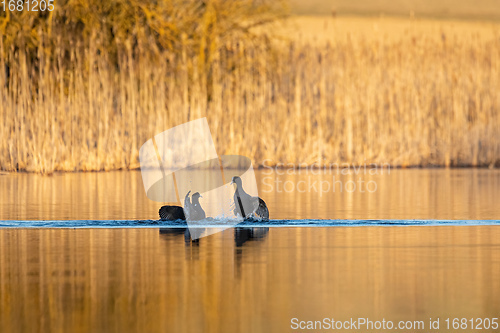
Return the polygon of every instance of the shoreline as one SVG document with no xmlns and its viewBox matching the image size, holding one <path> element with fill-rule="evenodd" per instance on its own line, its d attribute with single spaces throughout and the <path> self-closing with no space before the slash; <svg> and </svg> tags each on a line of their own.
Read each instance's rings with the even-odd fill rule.
<svg viewBox="0 0 500 333">
<path fill-rule="evenodd" d="M 351 163 L 349 166 L 343 166 L 336 169 L 341 170 L 347 169 L 350 170 L 355 170 L 359 168 L 363 168 L 365 164 L 368 169 L 370 165 L 377 164 L 379 169 L 388 170 L 393 169 L 397 170 L 412 169 L 419 169 L 424 170 L 428 169 L 432 170 L 441 169 L 459 169 L 500 170 L 500 161 L 494 165 L 460 165 L 446 166 L 442 165 L 428 166 L 409 165 L 411 166 L 392 165 L 384 164 L 380 166 L 376 163 L 369 163 L 356 165 Z M 0 171 L 0 176 L 9 176 L 19 174 L 36 174 L 44 176 L 51 176 L 55 174 L 103 173 L 136 171 L 140 171 L 140 167 L 134 167 L 132 168 L 123 168 L 107 170 L 55 170 L 49 173 L 45 173 L 38 171 L 19 170 L 15 171 Z M 284 171 L 293 170 L 323 170 L 327 171 L 328 165 L 309 164 L 294 168 L 292 167 L 279 167 L 275 164 L 266 166 L 259 164 L 253 168 L 259 170 L 264 170 L 268 169 Z M 236 169 L 238 168 L 225 168 L 229 170 Z"/>
</svg>

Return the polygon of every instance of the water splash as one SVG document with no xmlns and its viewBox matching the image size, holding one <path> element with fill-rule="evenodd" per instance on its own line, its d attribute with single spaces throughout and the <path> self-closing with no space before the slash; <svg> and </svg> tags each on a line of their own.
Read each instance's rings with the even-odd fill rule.
<svg viewBox="0 0 500 333">
<path fill-rule="evenodd" d="M 262 221 L 252 221 L 232 218 L 231 221 L 238 227 L 357 227 L 384 226 L 388 227 L 395 226 L 403 227 L 408 226 L 466 226 L 489 225 L 500 225 L 500 220 L 364 220 L 316 219 L 299 219 L 295 220 L 291 219 Z M 0 222 L 0 228 L 161 228 L 165 227 L 174 228 L 187 228 L 188 226 L 185 221 L 133 220 L 40 220 L 36 221 L 4 220 Z M 199 221 L 194 225 L 188 227 L 201 228 L 227 228 L 228 218 L 210 218 Z"/>
</svg>

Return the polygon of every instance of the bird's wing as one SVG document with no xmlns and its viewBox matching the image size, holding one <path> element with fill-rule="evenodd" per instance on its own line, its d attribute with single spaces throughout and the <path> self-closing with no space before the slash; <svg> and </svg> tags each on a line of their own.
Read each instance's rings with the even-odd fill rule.
<svg viewBox="0 0 500 333">
<path fill-rule="evenodd" d="M 187 195 L 185 198 L 184 204 L 184 208 L 187 209 L 191 208 L 192 205 L 189 197 Z"/>
<path fill-rule="evenodd" d="M 253 197 L 247 194 L 248 193 L 244 193 L 240 196 L 244 212 L 245 217 L 250 217 L 255 211 L 258 207 L 258 199 L 257 197 Z"/>
<path fill-rule="evenodd" d="M 268 220 L 269 218 L 269 211 L 267 206 L 265 202 L 259 196 L 258 201 L 258 207 L 256 211 L 256 213 L 261 219 Z"/>
<path fill-rule="evenodd" d="M 190 214 L 192 211 L 192 204 L 189 195 L 189 191 L 186 195 L 184 202 L 184 210 L 186 214 L 187 219 L 189 219 Z"/>
<path fill-rule="evenodd" d="M 185 215 L 182 209 L 182 207 L 174 206 L 170 206 L 166 205 L 168 206 L 162 206 L 159 211 L 160 219 L 165 220 L 174 220 L 178 219 L 185 220 Z"/>
<path fill-rule="evenodd" d="M 256 212 L 259 207 L 259 199 L 261 198 L 257 197 L 251 197 L 252 212 Z"/>
</svg>

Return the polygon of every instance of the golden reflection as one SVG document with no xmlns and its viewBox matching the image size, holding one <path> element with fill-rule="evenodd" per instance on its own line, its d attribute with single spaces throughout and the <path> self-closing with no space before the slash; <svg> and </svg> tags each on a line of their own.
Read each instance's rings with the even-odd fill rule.
<svg viewBox="0 0 500 333">
<path fill-rule="evenodd" d="M 0 229 L 0 332 L 290 332 L 290 318 L 313 320 L 329 317 L 341 319 L 362 317 L 397 320 L 427 320 L 431 317 L 498 317 L 500 305 L 497 301 L 500 289 L 500 229 L 494 226 L 438 227 L 284 228 L 276 228 L 252 230 L 230 229 L 192 242 L 185 230 L 127 229 Z"/>
<path fill-rule="evenodd" d="M 330 173 L 313 170 L 290 172 L 286 170 L 271 171 L 265 169 L 256 171 L 259 194 L 269 207 L 271 219 L 499 219 L 500 207 L 497 203 L 500 192 L 500 169 L 395 169 L 380 171 L 376 174 L 351 169 L 347 175 L 341 170 Z M 158 211 L 162 204 L 148 200 L 143 187 L 140 171 L 125 172 L 59 174 L 49 177 L 23 173 L 0 176 L 0 220 L 120 220 L 159 219 Z M 369 192 L 367 186 L 369 182 L 377 190 Z M 358 185 L 354 191 L 348 191 L 353 182 Z M 324 191 L 320 191 L 321 181 L 325 186 Z"/>
</svg>

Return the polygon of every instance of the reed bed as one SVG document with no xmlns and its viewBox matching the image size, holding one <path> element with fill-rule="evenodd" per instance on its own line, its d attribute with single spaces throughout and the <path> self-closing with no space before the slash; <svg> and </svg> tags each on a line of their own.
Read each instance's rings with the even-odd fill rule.
<svg viewBox="0 0 500 333">
<path fill-rule="evenodd" d="M 1 47 L 0 69 L 10 64 L 9 71 L 0 70 L 0 170 L 50 173 L 54 171 L 94 171 L 138 168 L 138 150 L 145 141 L 157 133 L 190 120 L 206 116 L 219 154 L 241 154 L 252 158 L 254 166 L 284 164 L 321 165 L 344 163 L 352 165 L 376 163 L 397 166 L 500 166 L 500 37 L 484 40 L 472 36 L 420 35 L 409 32 L 396 40 L 370 40 L 354 34 L 346 39 L 322 44 L 284 40 L 267 43 L 244 39 L 213 40 L 216 46 L 207 66 L 206 60 L 191 56 L 187 43 L 181 43 L 177 51 L 157 49 L 153 58 L 149 45 L 124 46 L 116 50 L 116 58 L 99 48 L 99 38 L 93 38 L 67 52 L 63 46 L 54 48 L 56 56 L 47 57 L 39 47 L 35 63 L 29 50 Z"/>
</svg>

